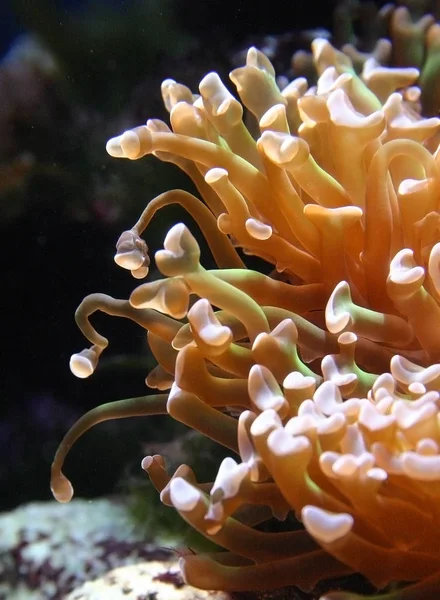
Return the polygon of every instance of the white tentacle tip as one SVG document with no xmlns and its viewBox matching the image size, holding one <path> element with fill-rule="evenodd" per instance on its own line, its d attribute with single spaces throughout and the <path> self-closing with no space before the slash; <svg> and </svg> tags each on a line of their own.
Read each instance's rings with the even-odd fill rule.
<svg viewBox="0 0 440 600">
<path fill-rule="evenodd" d="M 320 542 L 330 544 L 346 536 L 351 530 L 353 526 L 354 520 L 350 514 L 344 513 L 335 514 L 319 508 L 315 506 L 307 505 L 301 510 L 301 519 L 308 532 L 316 539 Z"/>
</svg>

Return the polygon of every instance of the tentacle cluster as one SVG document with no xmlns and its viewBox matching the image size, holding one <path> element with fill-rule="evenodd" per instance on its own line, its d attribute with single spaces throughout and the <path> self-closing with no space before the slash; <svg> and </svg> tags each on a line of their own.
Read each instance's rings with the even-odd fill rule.
<svg viewBox="0 0 440 600">
<path fill-rule="evenodd" d="M 102 406 L 83 418 L 66 436 L 53 464 L 52 488 L 59 501 L 69 500 L 73 490 L 60 469 L 72 442 L 94 423 L 108 418 L 165 412 L 230 449 L 234 455 L 222 461 L 215 482 L 201 483 L 186 464 L 170 475 L 161 456 L 146 457 L 142 463 L 165 503 L 175 508 L 186 521 L 229 552 L 182 557 L 182 569 L 187 582 L 203 588 L 246 590 L 293 584 L 309 590 L 321 579 L 360 571 L 380 589 L 395 581 L 416 582 L 399 598 L 437 598 L 440 587 L 440 331 L 439 154 L 436 145 L 440 130 L 439 118 L 424 118 L 414 110 L 419 72 L 415 67 L 386 67 L 368 58 L 359 77 L 350 58 L 320 38 L 312 43 L 314 64 L 320 79 L 311 89 L 301 77 L 280 90 L 269 58 L 252 47 L 245 66 L 230 73 L 241 102 L 231 94 L 215 72 L 205 76 L 196 95 L 183 85 L 167 79 L 161 89 L 172 127 L 154 119 L 107 142 L 110 155 L 135 160 L 150 154 L 178 165 L 191 176 L 204 202 L 181 190 L 167 192 L 150 202 L 134 227 L 120 236 L 114 261 L 140 279 L 148 274 L 148 248 L 141 236 L 158 208 L 179 202 L 197 221 L 219 268 L 210 271 L 201 266 L 199 244 L 184 224 L 173 225 L 154 261 L 165 278 L 140 284 L 125 302 L 98 293 L 84 299 L 76 313 L 77 323 L 92 346 L 71 357 L 73 374 L 85 378 L 93 372 L 108 341 L 94 329 L 88 318 L 98 310 L 133 320 L 147 331 L 149 344 L 158 364 L 147 378 L 147 385 L 163 393 Z M 304 529 L 285 533 L 261 533 L 254 526 L 272 515 L 283 520 L 292 510 Z M 258 255 L 283 273 L 283 281 L 246 269 L 243 255 Z M 422 44 L 421 27 L 430 45 L 438 27 L 427 21 L 410 31 Z M 261 133 L 255 142 L 243 120 L 243 105 L 258 122 Z"/>
</svg>

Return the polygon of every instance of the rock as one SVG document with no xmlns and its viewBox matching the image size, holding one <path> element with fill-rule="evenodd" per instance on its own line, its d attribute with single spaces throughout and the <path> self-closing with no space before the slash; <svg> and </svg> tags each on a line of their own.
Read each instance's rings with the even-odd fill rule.
<svg viewBox="0 0 440 600">
<path fill-rule="evenodd" d="M 115 569 L 99 579 L 86 583 L 68 595 L 64 600 L 115 600 L 232 600 L 228 593 L 198 590 L 183 583 L 177 561 L 168 562 L 150 561 Z"/>
<path fill-rule="evenodd" d="M 81 500 L 77 499 L 68 504 L 60 504 L 56 502 L 41 502 L 24 505 L 10 512 L 0 514 L 0 600 L 59 600 L 86 581 L 97 578 L 117 567 L 138 562 L 152 560 L 168 560 L 172 557 L 171 550 L 160 547 L 161 542 L 145 539 L 145 532 L 140 532 L 133 522 L 125 505 L 117 500 L 98 499 L 94 500 Z"/>
</svg>

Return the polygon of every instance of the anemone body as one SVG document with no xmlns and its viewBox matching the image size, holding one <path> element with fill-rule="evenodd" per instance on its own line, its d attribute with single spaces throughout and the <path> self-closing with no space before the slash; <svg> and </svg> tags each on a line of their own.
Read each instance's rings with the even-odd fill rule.
<svg viewBox="0 0 440 600">
<path fill-rule="evenodd" d="M 231 94 L 215 72 L 201 80 L 198 95 L 171 79 L 163 82 L 162 93 L 172 126 L 154 119 L 107 142 L 110 155 L 135 160 L 150 154 L 180 166 L 194 181 L 202 200 L 180 189 L 167 192 L 150 202 L 134 227 L 123 233 L 117 245 L 116 262 L 139 279 L 148 276 L 148 247 L 141 237 L 157 210 L 170 203 L 180 203 L 197 221 L 219 268 L 208 271 L 202 266 L 198 242 L 181 222 L 172 227 L 154 261 L 164 279 L 139 284 L 127 302 L 98 294 L 87 297 L 76 312 L 77 323 L 93 346 L 72 357 L 71 368 L 80 378 L 92 374 L 108 342 L 93 327 L 88 318 L 97 310 L 134 320 L 148 332 L 149 344 L 158 364 L 146 383 L 163 393 L 103 407 L 81 421 L 62 444 L 54 463 L 52 484 L 56 497 L 65 502 L 73 492 L 60 467 L 71 443 L 93 423 L 110 418 L 164 412 L 231 449 L 233 456 L 222 461 L 215 482 L 200 483 L 186 464 L 169 475 L 161 456 L 146 457 L 142 463 L 165 502 L 176 509 L 191 525 L 228 551 L 212 555 L 191 555 L 181 558 L 186 581 L 204 589 L 248 590 L 293 584 L 310 591 L 320 579 L 361 571 L 378 589 L 403 580 L 415 583 L 392 598 L 437 598 L 440 587 L 440 367 L 439 118 L 420 115 L 423 97 L 422 80 L 430 80 L 439 36 L 432 18 L 414 22 L 399 8 L 393 17 L 400 42 L 404 31 L 427 56 L 424 66 L 388 66 L 380 62 L 382 44 L 370 55 L 337 50 L 322 38 L 311 43 L 318 80 L 311 88 L 302 76 L 280 87 L 269 59 L 254 47 L 249 50 L 246 65 L 230 73 L 241 102 Z M 303 523 L 303 530 L 281 533 L 262 533 L 254 527 L 272 515 L 283 520 L 290 511 Z M 247 270 L 244 259 L 249 253 L 266 260 L 283 278 Z M 260 135 L 255 141 L 244 122 L 244 109 L 259 123 Z"/>
</svg>

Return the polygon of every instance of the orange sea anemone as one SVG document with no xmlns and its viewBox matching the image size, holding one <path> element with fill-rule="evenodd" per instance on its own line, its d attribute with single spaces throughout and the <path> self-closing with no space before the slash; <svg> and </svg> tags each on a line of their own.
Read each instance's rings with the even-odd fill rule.
<svg viewBox="0 0 440 600">
<path fill-rule="evenodd" d="M 60 445 L 52 469 L 52 489 L 57 499 L 68 502 L 74 490 L 61 471 L 64 458 L 75 439 L 94 424 L 110 418 L 166 413 L 229 448 L 233 455 L 222 462 L 214 483 L 200 483 L 186 464 L 170 476 L 160 455 L 145 458 L 142 464 L 166 503 L 174 507 L 189 524 L 230 552 L 182 557 L 182 569 L 187 582 L 205 589 L 246 590 L 295 585 L 309 591 L 319 580 L 360 571 L 380 590 L 393 582 L 413 582 L 385 598 L 438 598 L 440 587 L 440 223 L 439 118 L 419 115 L 423 96 L 417 67 L 381 65 L 377 54 L 348 56 L 321 38 L 312 43 L 314 65 L 320 78 L 313 88 L 300 77 L 280 89 L 268 57 L 251 47 L 245 66 L 230 73 L 241 101 L 235 99 L 215 72 L 202 79 L 198 95 L 173 80 L 165 80 L 161 89 L 172 127 L 156 118 L 107 142 L 110 155 L 135 160 L 150 154 L 178 165 L 192 178 L 204 202 L 186 191 L 170 190 L 150 202 L 134 227 L 120 236 L 115 261 L 139 279 L 149 275 L 148 245 L 140 237 L 159 208 L 174 203 L 182 205 L 198 223 L 219 268 L 208 271 L 201 265 L 199 244 L 183 223 L 172 226 L 154 260 L 164 279 L 140 284 L 126 301 L 95 293 L 82 301 L 75 318 L 92 347 L 72 356 L 70 369 L 81 378 L 92 374 L 108 341 L 92 327 L 89 318 L 96 311 L 132 319 L 148 332 L 149 345 L 159 365 L 147 376 L 147 385 L 163 393 L 111 403 L 92 410 L 74 426 Z M 425 79 L 431 81 L 440 46 L 440 27 L 429 19 L 407 26 L 414 47 L 427 49 Z M 304 529 L 280 533 L 263 533 L 254 526 L 273 515 L 282 520 L 292 510 Z M 246 269 L 245 255 L 256 255 L 274 266 L 281 278 Z M 260 133 L 255 141 L 243 120 L 244 106 L 258 122 Z M 339 592 L 325 596 L 341 600 L 355 597 Z"/>
</svg>

